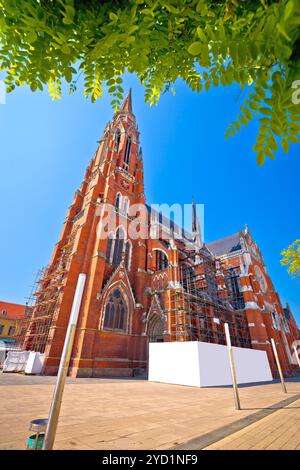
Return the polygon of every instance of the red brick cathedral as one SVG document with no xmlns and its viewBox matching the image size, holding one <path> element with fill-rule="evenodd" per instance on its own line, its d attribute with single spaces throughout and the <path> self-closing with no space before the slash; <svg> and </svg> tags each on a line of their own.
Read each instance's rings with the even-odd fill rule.
<svg viewBox="0 0 300 470">
<path fill-rule="evenodd" d="M 44 373 L 51 375 L 57 372 L 79 272 L 87 275 L 69 371 L 70 376 L 88 377 L 137 375 L 147 369 L 148 341 L 203 341 L 225 344 L 224 323 L 228 321 L 233 345 L 266 350 L 275 377 L 277 373 L 270 340 L 274 338 L 285 375 L 291 375 L 298 368 L 293 347 L 299 337 L 299 331 L 288 306 L 284 308 L 268 274 L 260 251 L 248 229 L 212 243 L 203 244 L 194 205 L 192 234 L 188 234 L 178 225 L 154 211 L 149 218 L 140 219 L 139 214 L 130 212 L 130 208 L 135 206 L 146 207 L 143 179 L 143 160 L 130 92 L 120 110 L 107 125 L 97 150 L 86 171 L 81 187 L 76 192 L 50 263 L 39 279 L 32 316 L 20 341 L 26 349 L 44 352 L 46 356 Z M 130 237 L 129 223 L 139 230 L 139 237 Z M 107 205 L 113 208 L 108 218 Z M 110 218 L 115 221 L 111 229 Z"/>
</svg>

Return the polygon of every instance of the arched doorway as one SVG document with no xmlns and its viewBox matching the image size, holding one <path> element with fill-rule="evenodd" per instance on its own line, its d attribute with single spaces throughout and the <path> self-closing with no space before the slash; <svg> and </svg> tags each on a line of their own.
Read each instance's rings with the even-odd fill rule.
<svg viewBox="0 0 300 470">
<path fill-rule="evenodd" d="M 149 360 L 149 349 L 150 343 L 155 343 L 164 342 L 164 335 L 165 325 L 164 316 L 159 313 L 155 310 L 148 319 L 146 333 L 147 331 L 147 370 L 148 372 Z"/>
<path fill-rule="evenodd" d="M 149 342 L 162 342 L 164 341 L 163 337 L 164 329 L 164 321 L 160 315 L 153 315 L 150 319 L 148 324 L 147 333 L 148 338 Z"/>
</svg>

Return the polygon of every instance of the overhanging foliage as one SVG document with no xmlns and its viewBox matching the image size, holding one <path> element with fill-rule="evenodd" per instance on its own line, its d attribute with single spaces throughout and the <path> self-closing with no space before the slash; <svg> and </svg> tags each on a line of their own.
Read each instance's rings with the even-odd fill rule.
<svg viewBox="0 0 300 470">
<path fill-rule="evenodd" d="M 287 153 L 290 143 L 299 143 L 300 125 L 300 104 L 292 100 L 295 81 L 300 79 L 300 0 L 239 0 L 224 1 L 194 0 L 122 0 L 118 1 L 34 0 L 0 0 L 0 67 L 6 71 L 7 92 L 13 91 L 16 86 L 28 84 L 32 91 L 43 88 L 46 83 L 53 99 L 60 98 L 62 79 L 70 83 L 70 92 L 75 92 L 79 73 L 84 75 L 85 93 L 93 102 L 102 96 L 103 85 L 107 85 L 113 107 L 117 109 L 123 97 L 122 76 L 126 70 L 135 73 L 145 88 L 145 100 L 151 104 L 156 104 L 161 94 L 169 89 L 178 78 L 182 78 L 192 90 L 199 92 L 203 89 L 208 91 L 211 86 L 230 85 L 235 82 L 244 87 L 250 86 L 251 90 L 236 119 L 227 129 L 227 136 L 232 136 L 253 118 L 259 119 L 259 131 L 254 149 L 260 166 L 266 157 L 273 158 L 279 143 Z"/>
</svg>

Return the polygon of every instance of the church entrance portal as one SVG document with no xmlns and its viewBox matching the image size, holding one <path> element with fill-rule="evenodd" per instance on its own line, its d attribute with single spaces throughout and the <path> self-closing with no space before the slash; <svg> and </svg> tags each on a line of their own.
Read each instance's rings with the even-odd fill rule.
<svg viewBox="0 0 300 470">
<path fill-rule="evenodd" d="M 163 319 L 159 316 L 155 315 L 150 319 L 148 327 L 148 338 L 149 342 L 162 342 L 164 341 L 163 337 L 164 327 L 164 323 Z"/>
</svg>

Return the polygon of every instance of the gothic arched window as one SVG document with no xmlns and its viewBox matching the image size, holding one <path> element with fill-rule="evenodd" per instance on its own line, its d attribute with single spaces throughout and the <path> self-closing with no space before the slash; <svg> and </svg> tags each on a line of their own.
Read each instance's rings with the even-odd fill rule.
<svg viewBox="0 0 300 470">
<path fill-rule="evenodd" d="M 181 277 L 182 283 L 184 287 L 187 287 L 187 285 L 192 283 L 194 280 L 194 267 L 186 263 L 184 263 L 181 267 Z"/>
<path fill-rule="evenodd" d="M 166 254 L 162 251 L 160 250 L 156 250 L 156 270 L 158 271 L 166 269 L 168 266 L 168 258 Z"/>
<path fill-rule="evenodd" d="M 123 213 L 126 217 L 128 212 L 129 206 L 129 201 L 127 196 L 125 196 L 123 200 Z"/>
<path fill-rule="evenodd" d="M 109 263 L 111 260 L 111 256 L 113 241 L 113 235 L 111 234 L 109 234 L 108 237 L 106 253 L 106 259 Z"/>
<path fill-rule="evenodd" d="M 234 308 L 235 309 L 242 309 L 245 307 L 243 294 L 241 288 L 239 273 L 238 269 L 236 268 L 230 268 L 229 270 L 228 268 L 225 278 L 225 282 L 227 287 L 228 293 L 228 297 L 230 302 Z"/>
<path fill-rule="evenodd" d="M 115 206 L 117 210 L 120 210 L 121 204 L 121 195 L 119 192 L 116 197 L 116 199 Z"/>
<path fill-rule="evenodd" d="M 132 137 L 128 136 L 126 142 L 125 152 L 124 157 L 124 169 L 128 171 L 130 162 L 131 144 L 131 138 Z"/>
<path fill-rule="evenodd" d="M 128 271 L 130 271 L 131 263 L 131 245 L 130 241 L 127 241 L 125 247 L 125 266 Z"/>
<path fill-rule="evenodd" d="M 115 239 L 114 249 L 113 258 L 113 264 L 117 265 L 120 264 L 121 260 L 124 242 L 125 235 L 123 229 L 121 228 L 120 227 L 117 231 Z"/>
<path fill-rule="evenodd" d="M 116 288 L 109 296 L 105 308 L 105 314 L 103 327 L 108 329 L 125 330 L 126 328 L 127 307 L 125 301 L 120 290 L 121 289 Z"/>
<path fill-rule="evenodd" d="M 117 129 L 115 136 L 116 146 L 116 150 L 118 153 L 120 144 L 121 133 L 119 129 Z"/>
</svg>

